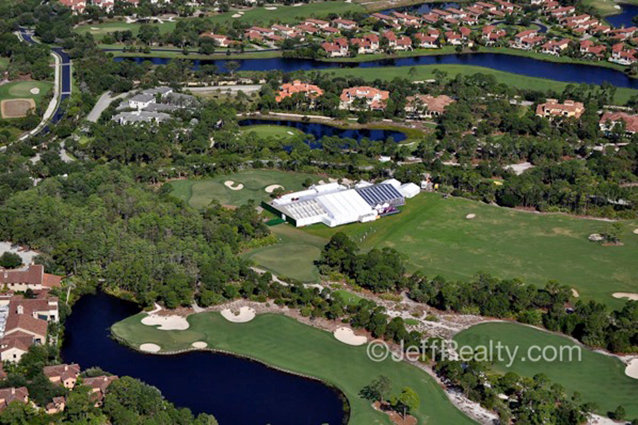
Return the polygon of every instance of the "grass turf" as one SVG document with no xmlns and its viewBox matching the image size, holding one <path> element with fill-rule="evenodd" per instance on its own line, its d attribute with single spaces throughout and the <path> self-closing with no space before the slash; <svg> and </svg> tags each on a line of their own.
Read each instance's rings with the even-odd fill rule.
<svg viewBox="0 0 638 425">
<path fill-rule="evenodd" d="M 43 100 L 48 98 L 52 89 L 53 85 L 52 83 L 43 81 L 18 81 L 12 82 L 0 86 L 0 100 L 20 98 L 33 98 L 38 106 L 41 104 Z M 29 91 L 33 88 L 37 88 L 40 90 L 38 94 L 33 94 Z"/>
<path fill-rule="evenodd" d="M 346 12 L 363 12 L 365 8 L 355 3 L 347 3 L 344 1 L 324 1 L 305 4 L 297 7 L 291 6 L 284 6 L 278 5 L 276 10 L 268 10 L 263 7 L 255 8 L 245 11 L 241 17 L 233 18 L 237 11 L 231 11 L 221 14 L 213 16 L 209 19 L 214 23 L 229 25 L 235 20 L 252 25 L 265 26 L 276 22 L 287 23 L 297 23 L 304 19 L 313 17 L 318 18 L 326 17 L 330 14 L 342 14 Z"/>
<path fill-rule="evenodd" d="M 113 22 L 86 24 L 77 26 L 74 30 L 77 33 L 81 35 L 88 33 L 92 34 L 95 40 L 99 41 L 103 39 L 105 35 L 118 31 L 131 31 L 134 37 L 136 37 L 142 24 L 140 23 L 127 23 L 123 21 L 117 21 Z M 161 34 L 165 34 L 174 30 L 177 22 L 173 22 L 153 23 L 148 25 L 150 25 L 158 27 Z"/>
<path fill-rule="evenodd" d="M 572 361 L 532 362 L 527 355 L 529 347 L 535 345 L 542 348 L 548 346 L 561 347 L 578 345 L 567 338 L 525 326 L 512 323 L 488 323 L 474 326 L 456 335 L 455 339 L 459 344 L 475 347 L 479 345 L 488 346 L 491 340 L 495 345 L 498 340 L 513 350 L 518 346 L 518 351 L 511 367 L 507 368 L 507 361 L 494 363 L 493 369 L 500 373 L 512 371 L 518 374 L 531 377 L 538 373 L 544 373 L 553 382 L 561 384 L 569 393 L 580 392 L 583 402 L 594 402 L 598 406 L 597 411 L 603 415 L 621 405 L 625 408 L 628 418 L 638 417 L 638 380 L 626 376 L 624 372 L 625 365 L 615 358 L 591 351 L 585 348 L 581 350 L 582 356 L 580 362 L 575 355 Z M 564 354 L 566 361 L 568 356 Z M 550 350 L 548 356 L 552 355 Z"/>
<path fill-rule="evenodd" d="M 258 203 L 262 201 L 271 199 L 269 194 L 265 192 L 265 188 L 271 185 L 276 184 L 283 186 L 287 190 L 303 190 L 302 183 L 309 177 L 314 183 L 319 179 L 316 175 L 270 170 L 249 170 L 203 180 L 180 180 L 171 182 L 173 195 L 183 200 L 196 209 L 206 208 L 212 200 L 217 200 L 223 205 L 239 206 L 246 203 L 250 200 L 254 200 Z M 244 184 L 244 189 L 234 191 L 223 185 L 226 180 L 231 180 L 238 184 Z"/>
<path fill-rule="evenodd" d="M 282 224 L 270 228 L 277 237 L 280 243 L 247 251 L 244 256 L 265 269 L 281 277 L 287 277 L 304 282 L 318 282 L 320 278 L 318 270 L 313 264 L 313 260 L 318 258 L 325 243 L 325 239 L 298 231 L 289 224 Z"/>
<path fill-rule="evenodd" d="M 436 65 L 419 65 L 411 67 L 406 66 L 400 67 L 349 68 L 325 69 L 319 72 L 331 73 L 337 77 L 344 77 L 348 76 L 361 78 L 367 81 L 373 81 L 379 79 L 388 81 L 398 77 L 414 81 L 420 81 L 435 78 L 434 71 L 438 70 L 448 73 L 447 78 L 453 78 L 457 75 L 472 75 L 478 73 L 494 76 L 498 82 L 521 89 L 544 91 L 551 90 L 561 93 L 569 83 L 542 78 L 532 77 L 500 71 L 478 66 L 466 65 L 458 65 L 438 64 Z M 614 103 L 625 104 L 634 95 L 638 95 L 638 90 L 634 89 L 618 87 L 614 96 Z"/>
<path fill-rule="evenodd" d="M 334 228 L 318 225 L 310 226 L 303 231 L 328 239 L 335 232 L 344 231 L 363 249 L 390 246 L 405 254 L 409 270 L 423 270 L 429 277 L 439 274 L 449 278 L 466 280 L 481 270 L 502 278 L 520 277 L 527 282 L 541 286 L 551 279 L 576 288 L 583 299 L 594 299 L 618 307 L 626 302 L 611 297 L 613 292 L 638 292 L 638 235 L 631 233 L 638 225 L 636 221 L 623 222 L 622 246 L 604 246 L 586 240 L 590 234 L 605 231 L 611 224 L 603 222 L 560 215 L 543 215 L 492 206 L 460 198 L 444 199 L 437 194 L 425 193 L 407 201 L 401 213 L 370 223 L 360 223 Z M 464 218 L 469 213 L 476 213 L 476 218 L 469 220 Z"/>
<path fill-rule="evenodd" d="M 615 7 L 618 3 L 613 0 L 582 0 L 582 5 L 592 7 L 598 10 L 601 15 L 606 16 L 617 14 L 621 12 L 621 10 Z M 622 3 L 630 4 L 634 5 L 638 4 L 638 0 L 622 0 L 621 4 Z"/>
<path fill-rule="evenodd" d="M 241 133 L 244 135 L 255 133 L 259 139 L 275 138 L 284 141 L 288 141 L 304 135 L 303 132 L 295 128 L 277 125 L 252 125 L 250 126 L 241 127 Z"/>
<path fill-rule="evenodd" d="M 369 402 L 358 396 L 359 390 L 381 374 L 392 380 L 394 394 L 398 392 L 405 386 L 410 386 L 419 394 L 421 402 L 418 411 L 414 412 L 420 424 L 470 424 L 474 423 L 451 404 L 441 389 L 430 376 L 408 364 L 386 360 L 378 364 L 368 359 L 365 347 L 351 347 L 336 341 L 330 333 L 307 326 L 287 317 L 273 314 L 258 315 L 253 321 L 242 324 L 229 323 L 214 311 L 189 316 L 190 329 L 182 331 L 163 331 L 140 324 L 142 314 L 135 315 L 113 325 L 111 332 L 131 345 L 138 346 L 143 343 L 156 343 L 166 352 L 190 347 L 192 342 L 204 341 L 211 347 L 251 358 L 276 367 L 315 377 L 340 389 L 349 400 L 351 408 L 350 425 L 390 424 L 388 417 L 372 408 Z"/>
</svg>

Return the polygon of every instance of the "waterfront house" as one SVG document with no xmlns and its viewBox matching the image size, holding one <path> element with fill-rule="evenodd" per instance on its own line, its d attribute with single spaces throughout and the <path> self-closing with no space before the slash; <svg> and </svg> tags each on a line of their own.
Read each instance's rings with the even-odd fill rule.
<svg viewBox="0 0 638 425">
<path fill-rule="evenodd" d="M 332 42 L 325 42 L 321 44 L 322 49 L 325 51 L 328 57 L 343 57 L 348 56 L 349 52 L 348 41 L 345 37 L 335 38 Z"/>
<path fill-rule="evenodd" d="M 50 274 L 44 272 L 44 265 L 31 265 L 26 268 L 20 269 L 0 269 L 0 287 L 12 291 L 26 291 L 28 288 L 34 291 L 47 290 L 60 286 L 62 277 Z"/>
<path fill-rule="evenodd" d="M 46 366 L 42 369 L 44 374 L 53 384 L 61 385 L 65 388 L 69 389 L 73 389 L 77 382 L 78 377 L 80 373 L 80 365 L 73 363 L 75 364 L 65 364 Z"/>
<path fill-rule="evenodd" d="M 439 48 L 438 41 L 437 43 L 438 37 L 431 36 L 423 33 L 416 33 L 413 37 L 417 40 L 418 46 L 418 47 L 423 48 Z"/>
<path fill-rule="evenodd" d="M 107 390 L 111 383 L 119 378 L 116 376 L 99 376 L 95 377 L 90 377 L 84 378 L 82 384 L 90 388 L 91 396 L 95 402 L 95 406 L 98 407 L 102 405 Z"/>
<path fill-rule="evenodd" d="M 355 21 L 339 18 L 332 20 L 332 23 L 337 29 L 342 30 L 354 30 L 357 28 L 357 24 Z"/>
<path fill-rule="evenodd" d="M 544 53 L 558 56 L 561 52 L 569 47 L 570 40 L 565 38 L 561 40 L 550 40 L 545 43 L 541 46 L 541 52 Z"/>
<path fill-rule="evenodd" d="M 353 110 L 367 109 L 374 110 L 384 110 L 390 93 L 387 91 L 368 86 L 358 86 L 349 88 L 343 90 L 340 96 L 340 109 Z"/>
<path fill-rule="evenodd" d="M 562 103 L 559 103 L 557 99 L 547 99 L 545 103 L 539 104 L 536 109 L 536 115 L 550 119 L 558 117 L 573 118 L 579 119 L 585 110 L 583 103 L 570 100 L 566 100 Z"/>
<path fill-rule="evenodd" d="M 232 39 L 225 35 L 219 34 L 215 34 L 211 32 L 207 32 L 200 35 L 200 37 L 204 38 L 208 38 L 212 39 L 215 46 L 222 47 L 228 47 L 232 44 L 235 43 Z"/>
</svg>

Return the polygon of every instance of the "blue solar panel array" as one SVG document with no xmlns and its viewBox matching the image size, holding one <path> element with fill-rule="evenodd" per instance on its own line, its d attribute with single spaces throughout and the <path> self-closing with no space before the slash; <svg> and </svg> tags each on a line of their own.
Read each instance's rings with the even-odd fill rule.
<svg viewBox="0 0 638 425">
<path fill-rule="evenodd" d="M 370 206 L 374 207 L 386 203 L 395 206 L 404 204 L 404 197 L 395 187 L 389 184 L 378 184 L 376 185 L 355 189 L 359 194 Z"/>
</svg>

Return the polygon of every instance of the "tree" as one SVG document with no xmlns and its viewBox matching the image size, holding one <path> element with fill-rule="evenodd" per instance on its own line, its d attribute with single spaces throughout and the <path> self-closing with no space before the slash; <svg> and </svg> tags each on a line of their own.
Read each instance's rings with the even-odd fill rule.
<svg viewBox="0 0 638 425">
<path fill-rule="evenodd" d="M 21 257 L 17 254 L 8 251 L 3 253 L 0 257 L 0 267 L 11 269 L 12 268 L 17 268 L 23 264 Z"/>
<path fill-rule="evenodd" d="M 406 418 L 407 414 L 419 408 L 420 402 L 418 394 L 410 387 L 404 387 L 402 391 L 399 396 L 393 399 L 392 406 L 401 412 L 404 419 Z"/>
<path fill-rule="evenodd" d="M 385 376 L 381 375 L 369 384 L 362 388 L 359 394 L 365 399 L 375 402 L 375 401 L 382 402 L 386 399 L 388 394 L 391 390 L 391 381 Z"/>
<path fill-rule="evenodd" d="M 236 61 L 228 61 L 225 65 L 225 67 L 231 75 L 233 75 L 235 71 L 239 69 L 240 67 L 240 63 Z"/>
</svg>

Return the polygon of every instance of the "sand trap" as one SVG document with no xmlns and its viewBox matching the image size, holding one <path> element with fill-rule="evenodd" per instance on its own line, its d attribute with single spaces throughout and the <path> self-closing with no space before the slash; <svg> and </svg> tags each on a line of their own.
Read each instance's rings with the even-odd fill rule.
<svg viewBox="0 0 638 425">
<path fill-rule="evenodd" d="M 364 345 L 367 341 L 367 337 L 363 336 L 359 336 L 355 335 L 352 329 L 347 327 L 338 327 L 333 333 L 334 337 L 339 341 L 344 343 L 348 345 L 357 346 Z"/>
<path fill-rule="evenodd" d="M 184 330 L 189 328 L 189 324 L 187 320 L 183 317 L 175 315 L 167 316 L 161 316 L 153 314 L 149 314 L 141 320 L 141 323 L 148 326 L 154 326 L 159 325 L 157 329 L 164 330 Z"/>
<path fill-rule="evenodd" d="M 235 18 L 239 18 L 243 15 L 237 13 L 235 14 L 234 14 L 230 17 Z"/>
<path fill-rule="evenodd" d="M 227 320 L 231 322 L 238 323 L 245 323 L 253 320 L 256 314 L 254 309 L 246 306 L 241 307 L 238 313 L 234 312 L 229 309 L 225 309 L 221 311 L 221 315 Z"/>
<path fill-rule="evenodd" d="M 635 234 L 638 234 L 638 228 L 637 228 L 633 230 L 634 235 Z"/>
<path fill-rule="evenodd" d="M 202 349 L 207 347 L 207 343 L 202 341 L 197 341 L 192 343 L 192 347 L 199 349 Z"/>
<path fill-rule="evenodd" d="M 244 187 L 244 185 L 240 183 L 239 184 L 235 184 L 235 182 L 231 180 L 228 180 L 224 182 L 224 185 L 228 188 L 235 191 L 242 190 Z"/>
<path fill-rule="evenodd" d="M 100 29 L 97 27 L 91 27 L 91 30 L 93 31 L 97 31 Z"/>
<path fill-rule="evenodd" d="M 270 11 L 274 10 L 277 10 L 277 7 L 265 7 L 265 10 L 272 10 Z"/>
<path fill-rule="evenodd" d="M 280 188 L 283 189 L 284 187 L 280 185 L 275 184 L 267 186 L 265 189 L 264 189 L 266 193 L 273 193 L 275 190 Z"/>
<path fill-rule="evenodd" d="M 476 214 L 472 213 L 468 214 L 467 214 L 465 218 L 468 219 L 474 219 L 476 216 Z"/>
<path fill-rule="evenodd" d="M 638 358 L 637 358 L 630 361 L 625 369 L 625 374 L 630 377 L 636 379 L 638 379 Z"/>
<path fill-rule="evenodd" d="M 159 345 L 152 343 L 145 343 L 140 345 L 139 349 L 145 352 L 155 353 L 160 351 L 161 347 Z"/>
<path fill-rule="evenodd" d="M 34 87 L 30 89 L 30 93 L 36 95 L 40 93 L 40 89 L 38 87 Z"/>
<path fill-rule="evenodd" d="M 636 293 L 617 292 L 612 294 L 612 296 L 615 298 L 629 298 L 627 299 L 638 301 L 638 294 Z"/>
<path fill-rule="evenodd" d="M 572 288 L 571 289 L 571 290 L 573 297 L 577 298 L 579 297 L 579 293 L 576 289 Z"/>
</svg>

